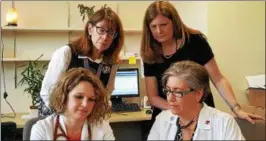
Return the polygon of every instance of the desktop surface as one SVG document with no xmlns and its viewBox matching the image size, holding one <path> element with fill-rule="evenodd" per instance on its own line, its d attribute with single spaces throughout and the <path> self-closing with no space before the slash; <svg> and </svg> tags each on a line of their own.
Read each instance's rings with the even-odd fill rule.
<svg viewBox="0 0 266 141">
<path fill-rule="evenodd" d="M 143 121 L 152 119 L 150 114 L 146 114 L 146 109 L 143 109 L 143 110 L 136 112 L 126 112 L 120 113 L 122 112 L 116 113 L 112 113 L 110 119 L 109 117 L 109 121 L 110 123 L 121 122 L 126 122 Z M 20 118 L 24 115 L 28 115 L 30 113 L 17 113 L 15 118 L 1 117 L 1 122 L 13 121 L 16 122 L 17 126 L 17 128 L 23 128 L 27 120 Z M 14 115 L 12 114 L 4 114 L 4 116 L 9 115 Z"/>
</svg>

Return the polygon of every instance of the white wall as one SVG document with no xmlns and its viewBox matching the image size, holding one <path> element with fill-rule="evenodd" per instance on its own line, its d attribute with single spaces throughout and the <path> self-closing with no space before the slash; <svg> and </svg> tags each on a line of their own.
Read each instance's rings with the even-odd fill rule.
<svg viewBox="0 0 266 141">
<path fill-rule="evenodd" d="M 244 77 L 247 75 L 265 74 L 265 3 L 261 1 L 250 2 L 250 1 L 229 2 L 223 1 L 215 2 L 208 2 L 208 39 L 211 46 L 215 54 L 215 57 L 220 69 L 224 75 L 231 83 L 237 99 L 241 104 L 247 104 L 248 101 L 244 90 L 248 88 L 247 83 Z M 215 89 L 213 89 L 216 104 L 218 108 L 227 111 L 229 110 L 225 103 L 221 98 Z"/>
<path fill-rule="evenodd" d="M 247 101 L 243 93 L 244 89 L 247 87 L 244 78 L 245 75 L 264 73 L 265 43 L 264 44 L 265 34 L 265 5 L 261 2 L 230 2 L 180 1 L 174 1 L 173 3 L 179 12 L 184 22 L 189 26 L 200 30 L 207 35 L 214 52 L 217 61 L 222 72 L 229 80 L 232 84 L 238 100 L 242 103 L 246 103 Z M 45 54 L 46 58 L 50 57 L 53 50 L 67 43 L 67 33 L 31 33 L 25 32 L 17 34 L 17 43 L 18 49 L 14 54 L 13 50 L 14 42 L 13 33 L 7 32 L 2 32 L 5 48 L 4 57 L 21 57 L 25 58 L 30 57 L 36 58 L 41 52 Z M 19 26 L 25 27 L 48 28 L 64 28 L 68 26 L 66 9 L 67 2 L 63 1 L 60 2 L 44 1 L 40 3 L 22 1 L 24 2 L 15 2 L 15 6 L 17 6 L 19 15 Z M 131 29 L 142 29 L 142 25 L 144 12 L 150 1 L 107 1 L 108 5 L 115 9 L 119 15 L 124 25 L 124 28 Z M 27 94 L 23 92 L 23 87 L 19 87 L 15 89 L 14 80 L 15 75 L 14 68 L 15 64 L 19 65 L 23 62 L 5 62 L 6 80 L 7 91 L 9 95 L 8 100 L 17 112 L 27 112 L 31 101 Z M 131 33 L 126 35 L 125 52 L 135 52 L 139 53 L 141 33 Z M 5 15 L 8 7 L 12 4 L 5 1 L 1 3 L 1 25 L 5 26 Z M 78 13 L 71 14 L 71 19 L 70 26 L 77 27 L 82 27 L 82 23 Z M 1 83 L 1 113 L 11 112 L 11 110 L 3 99 L 3 83 Z M 215 91 L 215 100 L 217 107 L 226 110 L 227 107 Z M 100 6 L 106 2 L 80 1 L 86 5 L 95 5 Z M 141 91 L 142 96 L 146 94 L 143 79 L 139 82 L 142 84 Z M 127 61 L 123 61 L 122 67 L 140 67 L 139 61 L 135 66 L 127 66 Z M 75 6 L 80 2 L 71 2 L 72 11 L 76 11 Z M 32 5 L 36 6 L 33 14 L 28 12 Z M 19 81 L 21 68 L 17 72 Z M 32 19 L 39 19 L 34 23 Z M 228 12 L 223 12 L 225 8 Z M 40 16 L 42 12 L 45 16 Z"/>
</svg>

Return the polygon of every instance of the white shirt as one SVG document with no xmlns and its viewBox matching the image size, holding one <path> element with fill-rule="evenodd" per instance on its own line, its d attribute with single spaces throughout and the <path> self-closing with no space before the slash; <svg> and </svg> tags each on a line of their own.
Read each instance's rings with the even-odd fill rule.
<svg viewBox="0 0 266 141">
<path fill-rule="evenodd" d="M 42 84 L 40 95 L 46 106 L 49 107 L 49 102 L 50 92 L 52 91 L 53 87 L 61 76 L 67 70 L 71 60 L 72 55 L 71 50 L 71 48 L 67 45 L 64 46 L 56 50 L 53 54 L 49 63 L 48 68 L 45 74 Z"/>
<path fill-rule="evenodd" d="M 224 112 L 222 112 L 217 109 L 207 106 L 204 102 L 204 106 L 200 112 L 198 121 L 197 128 L 194 134 L 193 140 L 245 140 L 245 139 L 242 134 L 240 128 L 234 118 L 234 117 Z M 148 137 L 148 140 L 174 140 L 177 130 L 176 121 L 178 117 L 177 115 L 173 115 L 170 110 L 166 110 L 164 111 L 163 111 L 157 116 L 155 121 L 150 131 L 150 133 Z"/>
<path fill-rule="evenodd" d="M 46 106 L 49 107 L 49 98 L 54 86 L 58 80 L 67 70 L 71 61 L 72 54 L 71 49 L 68 45 L 63 46 L 63 47 L 56 49 L 52 56 L 50 61 L 42 83 L 41 92 L 40 90 L 40 95 Z M 112 65 L 111 75 L 109 79 L 109 81 L 107 85 L 107 90 L 110 95 L 114 88 L 114 83 L 116 71 L 118 67 L 117 65 Z M 98 59 L 94 60 L 90 60 L 97 63 L 101 63 L 102 61 L 102 59 Z"/>
<path fill-rule="evenodd" d="M 33 126 L 31 132 L 30 140 L 53 140 L 54 138 L 54 134 L 56 119 L 56 114 L 53 114 L 42 120 L 37 121 Z M 110 126 L 108 121 L 104 121 L 100 124 L 96 125 L 91 125 L 92 139 L 93 140 L 115 140 L 115 138 L 113 134 L 113 131 Z M 88 126 L 87 121 L 86 121 L 83 126 L 81 136 L 81 140 L 88 140 Z M 59 122 L 65 133 L 67 134 L 66 130 L 66 126 L 64 120 L 65 117 L 62 115 L 60 115 Z M 61 133 L 59 129 L 59 127 L 57 133 L 57 134 Z"/>
</svg>

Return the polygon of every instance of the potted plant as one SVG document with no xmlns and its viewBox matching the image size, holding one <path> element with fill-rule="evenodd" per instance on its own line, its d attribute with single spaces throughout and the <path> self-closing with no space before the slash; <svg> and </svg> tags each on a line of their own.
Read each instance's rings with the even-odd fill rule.
<svg viewBox="0 0 266 141">
<path fill-rule="evenodd" d="M 82 17 L 82 19 L 83 23 L 86 17 L 89 19 L 95 12 L 94 11 L 95 6 L 90 6 L 92 7 L 85 6 L 82 4 L 78 4 L 78 9 L 79 7 L 80 14 Z M 105 3 L 105 5 L 100 8 L 106 8 L 107 5 Z"/>
<path fill-rule="evenodd" d="M 49 63 L 42 63 L 37 60 L 41 57 L 43 56 L 40 56 L 39 58 L 34 61 L 29 61 L 27 66 L 21 73 L 22 78 L 20 79 L 19 84 L 21 86 L 24 84 L 28 85 L 27 86 L 24 90 L 24 92 L 29 92 L 27 93 L 31 96 L 32 102 L 30 108 L 30 116 L 37 116 L 38 114 L 38 108 L 42 102 L 42 100 L 40 96 L 40 92 L 43 78 L 44 78 L 44 72 L 47 68 L 47 64 Z"/>
</svg>

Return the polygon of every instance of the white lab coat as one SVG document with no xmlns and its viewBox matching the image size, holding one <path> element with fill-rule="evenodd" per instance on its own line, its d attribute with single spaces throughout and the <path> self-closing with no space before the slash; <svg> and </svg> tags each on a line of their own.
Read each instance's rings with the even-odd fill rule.
<svg viewBox="0 0 266 141">
<path fill-rule="evenodd" d="M 30 140 L 53 140 L 54 138 L 54 134 L 56 119 L 56 114 L 53 114 L 42 120 L 37 121 L 36 124 L 33 125 L 31 132 Z M 113 134 L 113 131 L 110 126 L 108 121 L 103 121 L 102 124 L 94 125 L 93 125 L 91 129 L 92 133 L 92 140 L 115 140 L 115 138 Z M 88 140 L 88 127 L 87 120 L 84 124 L 82 129 L 81 140 Z M 59 122 L 65 133 L 67 134 L 66 129 L 66 127 L 64 121 L 64 116 L 62 115 L 60 115 Z M 59 127 L 57 133 L 61 133 L 59 129 Z M 59 140 L 61 139 L 59 138 L 58 138 Z"/>
<path fill-rule="evenodd" d="M 201 111 L 200 111 L 198 123 L 197 128 L 194 134 L 193 140 L 245 140 L 245 139 L 242 134 L 240 128 L 234 118 L 234 117 L 226 113 L 222 112 L 217 109 L 207 106 L 204 102 L 204 105 Z M 150 131 L 150 133 L 148 137 L 148 140 L 174 140 L 177 130 L 176 121 L 178 117 L 177 115 L 173 115 L 170 110 L 166 110 L 164 111 L 163 111 L 157 116 L 155 121 Z"/>
</svg>

